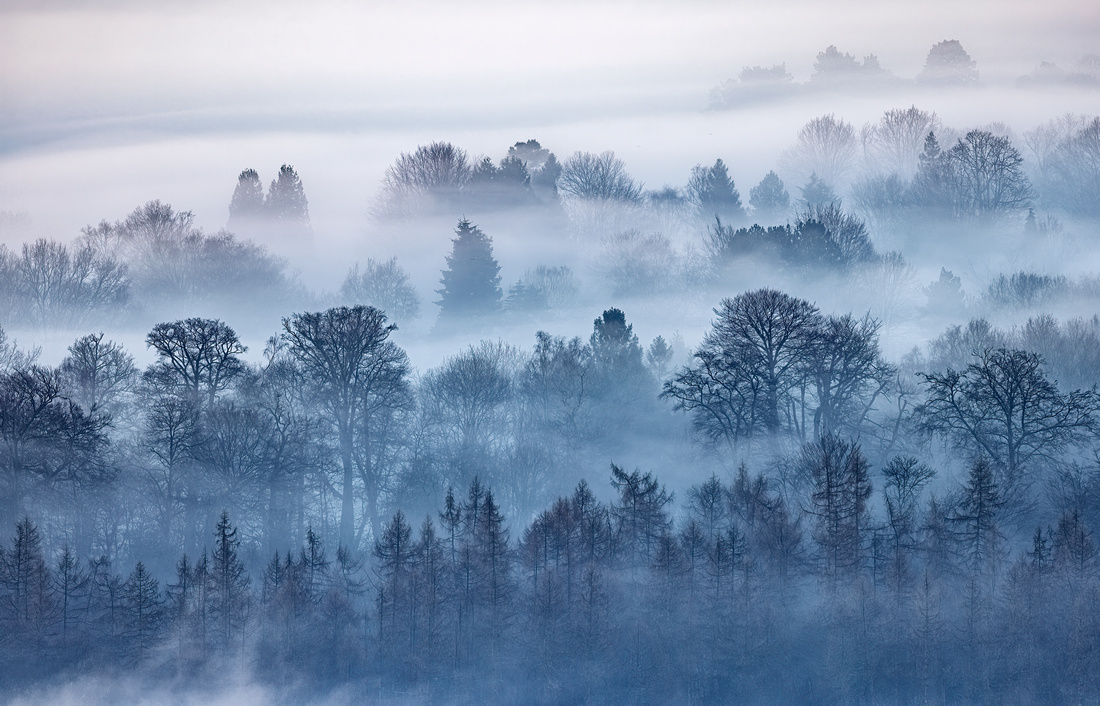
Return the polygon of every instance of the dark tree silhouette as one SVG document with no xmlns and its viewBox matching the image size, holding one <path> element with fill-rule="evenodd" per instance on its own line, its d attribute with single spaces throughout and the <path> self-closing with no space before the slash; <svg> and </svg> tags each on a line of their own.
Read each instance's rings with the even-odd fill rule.
<svg viewBox="0 0 1100 706">
<path fill-rule="evenodd" d="M 237 529 L 230 524 L 228 511 L 223 511 L 214 532 L 215 544 L 210 560 L 209 579 L 211 583 L 213 597 L 212 612 L 220 623 L 222 644 L 227 649 L 231 647 L 235 629 L 245 624 L 249 597 L 247 590 L 250 580 L 245 567 L 237 553 L 240 541 L 237 535 Z"/>
<path fill-rule="evenodd" d="M 999 483 L 1004 498 L 1015 501 L 1020 481 L 1032 463 L 1087 438 L 1093 429 L 1100 406 L 1100 399 L 1091 391 L 1060 392 L 1042 370 L 1042 360 L 1039 355 L 1020 350 L 1000 348 L 979 352 L 975 360 L 962 371 L 948 370 L 943 373 L 921 373 L 927 392 L 927 401 L 915 410 L 920 425 L 927 432 L 941 434 L 959 447 L 992 463 L 1001 476 Z"/>
<path fill-rule="evenodd" d="M 866 504 L 872 492 L 868 463 L 858 444 L 829 433 L 803 447 L 801 462 L 813 480 L 812 507 L 809 511 L 815 518 L 814 538 L 821 550 L 822 570 L 826 580 L 832 584 L 844 577 L 852 577 L 860 571 L 869 542 L 870 518 Z"/>
<path fill-rule="evenodd" d="M 334 308 L 321 312 L 295 314 L 283 321 L 284 338 L 290 345 L 290 351 L 312 381 L 317 398 L 337 431 L 342 470 L 341 495 L 340 540 L 344 546 L 352 547 L 355 540 L 354 484 L 356 443 L 360 440 L 365 402 L 372 395 L 382 395 L 391 387 L 403 381 L 408 369 L 407 357 L 402 349 L 386 339 L 397 327 L 387 323 L 385 313 L 368 306 Z M 370 518 L 377 531 L 379 517 Z"/>
<path fill-rule="evenodd" d="M 985 219 L 1024 210 L 1031 204 L 1032 188 L 1022 168 L 1023 158 L 1007 138 L 994 135 L 987 131 L 974 130 L 967 133 L 945 156 L 953 188 L 954 205 L 957 217 Z"/>
<path fill-rule="evenodd" d="M 125 611 L 126 635 L 130 643 L 132 659 L 140 664 L 154 643 L 161 628 L 163 613 L 163 603 L 158 581 L 150 575 L 143 563 L 139 561 L 123 587 L 123 603 Z"/>
<path fill-rule="evenodd" d="M 436 291 L 440 296 L 440 320 L 449 323 L 494 314 L 501 308 L 503 296 L 500 284 L 499 265 L 493 255 L 492 240 L 468 220 L 463 217 L 455 229 L 456 237 L 452 239 L 452 252 L 446 257 L 447 269 L 443 270 L 441 279 L 442 289 Z"/>
<path fill-rule="evenodd" d="M 123 349 L 121 345 L 112 341 L 105 341 L 105 333 L 89 334 L 79 339 L 68 348 L 69 355 L 63 360 L 59 369 L 63 384 L 72 400 L 88 412 L 103 408 L 109 409 L 132 389 L 137 373 L 132 356 Z"/>
<path fill-rule="evenodd" d="M 215 319 L 192 318 L 174 322 L 157 324 L 146 338 L 146 345 L 156 351 L 158 359 L 145 373 L 146 381 L 169 390 L 176 390 L 198 404 L 209 406 L 213 404 L 218 394 L 226 389 L 235 378 L 244 372 L 244 364 L 238 356 L 246 352 L 248 348 L 241 344 L 234 330 L 222 321 Z"/>
<path fill-rule="evenodd" d="M 724 300 L 715 311 L 717 318 L 695 356 L 696 364 L 665 384 L 664 395 L 677 399 L 677 408 L 695 412 L 696 422 L 713 438 L 723 438 L 732 442 L 759 431 L 774 437 L 781 430 L 781 404 L 783 397 L 796 381 L 794 373 L 809 361 L 819 319 L 817 309 L 810 303 L 770 289 L 762 289 Z"/>
</svg>

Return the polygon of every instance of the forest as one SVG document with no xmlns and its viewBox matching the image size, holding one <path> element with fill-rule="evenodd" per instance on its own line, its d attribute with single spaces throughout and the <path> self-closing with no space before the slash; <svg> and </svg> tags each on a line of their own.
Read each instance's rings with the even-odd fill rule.
<svg viewBox="0 0 1100 706">
<path fill-rule="evenodd" d="M 648 189 L 612 150 L 558 155 L 531 138 L 484 157 L 442 139 L 403 150 L 378 178 L 364 215 L 386 237 L 363 246 L 319 287 L 304 280 L 293 261 L 318 243 L 303 173 L 284 163 L 268 184 L 247 164 L 225 195 L 226 227 L 210 234 L 191 212 L 155 199 L 58 237 L 10 240 L 29 231 L 20 212 L 0 215 L 0 465 L 0 697 L 42 699 L 42 687 L 98 678 L 131 689 L 215 695 L 242 684 L 260 685 L 262 701 L 358 700 L 447 703 L 1082 703 L 1100 694 L 1100 279 L 1095 238 L 1100 219 L 1100 116 L 1065 113 L 1020 132 L 1004 123 L 949 126 L 934 110 L 894 107 L 858 128 L 834 112 L 809 119 L 755 185 L 742 192 L 730 174 L 740 147 Z M 972 60 L 955 40 L 934 45 L 919 82 L 965 89 L 979 79 Z M 733 83 L 711 95 L 722 110 L 791 82 L 783 67 L 752 67 Z M 829 46 L 818 71 L 883 73 L 873 54 L 861 63 Z M 392 255 L 402 238 L 424 247 L 424 262 L 410 263 Z M 95 686 L 96 699 L 123 698 Z"/>
</svg>

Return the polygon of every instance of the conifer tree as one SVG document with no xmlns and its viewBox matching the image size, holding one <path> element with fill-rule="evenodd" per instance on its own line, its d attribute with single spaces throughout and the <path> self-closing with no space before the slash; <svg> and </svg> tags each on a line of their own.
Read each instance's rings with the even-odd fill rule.
<svg viewBox="0 0 1100 706">
<path fill-rule="evenodd" d="M 299 177 L 292 166 L 284 164 L 280 169 L 278 177 L 271 182 L 265 204 L 268 217 L 275 221 L 286 225 L 298 227 L 308 232 L 310 226 L 310 219 L 308 209 L 308 204 L 301 181 Z"/>
<path fill-rule="evenodd" d="M 231 229 L 237 228 L 249 220 L 262 218 L 265 214 L 264 209 L 265 204 L 262 183 L 256 170 L 249 168 L 240 173 L 229 207 L 229 220 L 227 225 Z"/>
<path fill-rule="evenodd" d="M 88 589 L 89 575 L 81 565 L 81 561 L 66 544 L 57 560 L 56 568 L 52 576 L 53 588 L 60 627 L 61 644 L 67 646 L 78 623 L 80 612 L 80 602 Z"/>
<path fill-rule="evenodd" d="M 501 309 L 503 295 L 500 285 L 499 265 L 493 255 L 492 240 L 467 219 L 462 218 L 455 230 L 456 236 L 452 241 L 453 246 L 451 254 L 446 257 L 447 269 L 442 271 L 442 289 L 436 291 L 441 297 L 436 303 L 441 307 L 440 320 L 451 321 L 494 314 Z"/>
<path fill-rule="evenodd" d="M 737 223 L 744 219 L 744 211 L 739 194 L 733 181 L 729 176 L 727 167 L 721 159 L 717 159 L 714 165 L 710 167 L 699 165 L 693 168 L 687 189 L 689 198 L 695 205 L 698 217 L 705 221 L 710 221 L 717 217 L 723 221 Z"/>
<path fill-rule="evenodd" d="M 751 188 L 749 203 L 753 210 L 753 217 L 756 223 L 766 225 L 780 223 L 786 218 L 790 204 L 790 197 L 782 181 L 774 171 L 770 171 L 759 184 Z"/>
<path fill-rule="evenodd" d="M 971 466 L 960 504 L 952 518 L 958 529 L 956 535 L 960 543 L 962 552 L 975 578 L 989 569 L 995 568 L 1001 536 L 997 520 L 1003 501 L 995 479 L 992 465 L 987 458 L 979 456 Z"/>
<path fill-rule="evenodd" d="M 247 597 L 246 590 L 250 580 L 240 559 L 237 554 L 237 548 L 240 543 L 236 529 L 230 523 L 228 511 L 223 510 L 215 531 L 215 547 L 210 559 L 210 579 L 212 583 L 214 603 L 213 608 L 220 621 L 221 635 L 224 646 L 228 647 L 233 637 L 233 629 L 244 622 Z"/>
<path fill-rule="evenodd" d="M 139 664 L 143 661 L 146 653 L 153 643 L 160 628 L 163 614 L 163 601 L 161 597 L 158 581 L 149 574 L 143 563 L 139 561 L 123 588 L 126 626 L 127 630 L 126 635 L 130 642 L 130 651 L 132 659 Z"/>
</svg>

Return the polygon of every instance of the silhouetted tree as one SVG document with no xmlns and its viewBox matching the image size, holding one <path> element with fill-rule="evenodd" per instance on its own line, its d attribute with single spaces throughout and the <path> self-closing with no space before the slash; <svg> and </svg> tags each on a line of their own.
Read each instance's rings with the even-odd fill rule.
<svg viewBox="0 0 1100 706">
<path fill-rule="evenodd" d="M 676 400 L 676 408 L 692 412 L 696 426 L 714 440 L 723 439 L 732 443 L 761 431 L 772 437 L 780 432 L 782 423 L 781 408 L 785 395 L 797 382 L 797 373 L 809 359 L 819 320 L 817 309 L 809 303 L 774 290 L 762 289 L 724 300 L 715 311 L 717 318 L 694 357 L 696 363 L 665 384 L 663 394 Z"/>
<path fill-rule="evenodd" d="M 1026 209 L 1031 204 L 1032 188 L 1022 168 L 1023 158 L 1005 137 L 997 136 L 987 131 L 974 130 L 967 133 L 945 156 L 950 172 L 956 217 L 986 219 Z"/>
<path fill-rule="evenodd" d="M 89 334 L 76 340 L 68 349 L 69 355 L 62 361 L 59 372 L 70 398 L 87 411 L 113 407 L 121 397 L 131 390 L 137 373 L 132 356 L 119 344 L 112 341 L 105 341 L 105 333 Z"/>
<path fill-rule="evenodd" d="M 422 209 L 432 210 L 453 207 L 471 177 L 472 169 L 466 152 L 450 143 L 436 142 L 425 146 L 419 146 L 414 153 L 401 153 L 393 165 L 387 168 L 378 201 L 375 207 L 376 215 L 388 217 L 413 215 Z"/>
<path fill-rule="evenodd" d="M 234 330 L 223 322 L 216 319 L 191 318 L 174 322 L 157 324 L 146 338 L 147 346 L 154 349 L 159 360 L 149 367 L 145 375 L 147 381 L 170 391 L 174 390 L 198 404 L 208 406 L 213 404 L 218 394 L 227 388 L 233 380 L 244 372 L 244 365 L 239 356 L 247 351 L 247 347 L 241 344 Z"/>
<path fill-rule="evenodd" d="M 885 481 L 883 492 L 890 532 L 890 563 L 888 573 L 891 583 L 900 594 L 910 577 L 911 565 L 910 556 L 917 550 L 918 506 L 922 489 L 935 475 L 935 471 L 911 457 L 897 456 L 883 470 Z"/>
<path fill-rule="evenodd" d="M 132 659 L 139 664 L 143 661 L 148 650 L 152 647 L 161 628 L 163 615 L 163 604 L 158 581 L 149 574 L 143 563 L 139 561 L 123 587 L 126 630 L 127 637 L 131 643 Z"/>
<path fill-rule="evenodd" d="M 442 321 L 455 322 L 470 317 L 486 316 L 498 312 L 502 303 L 502 292 L 500 286 L 499 265 L 493 255 L 492 240 L 468 220 L 463 217 L 455 230 L 456 236 L 452 241 L 452 252 L 446 257 L 447 267 L 442 273 L 442 289 L 436 291 L 439 295 L 440 317 Z"/>
<path fill-rule="evenodd" d="M 342 470 L 340 536 L 341 544 L 352 549 L 355 538 L 355 519 L 354 490 L 356 444 L 371 441 L 360 436 L 365 401 L 372 395 L 384 395 L 395 385 L 403 382 L 408 369 L 407 356 L 403 350 L 387 340 L 397 326 L 387 323 L 385 314 L 370 306 L 335 307 L 326 311 L 295 314 L 283 320 L 284 336 L 295 359 L 301 364 L 312 383 L 318 401 L 337 430 Z M 372 524 L 377 527 L 378 517 L 371 517 Z"/>
<path fill-rule="evenodd" d="M 1093 391 L 1061 393 L 1042 371 L 1042 360 L 1038 355 L 1019 350 L 999 348 L 979 352 L 975 360 L 961 372 L 949 369 L 944 373 L 921 373 L 928 395 L 926 402 L 915 410 L 920 426 L 928 432 L 942 434 L 959 447 L 989 460 L 1002 475 L 999 484 L 1005 498 L 1015 502 L 1019 482 L 1031 463 L 1085 438 L 1092 429 L 1100 403 Z"/>
<path fill-rule="evenodd" d="M 855 576 L 862 568 L 869 537 L 870 524 L 867 503 L 872 491 L 868 465 L 858 443 L 846 441 L 831 433 L 827 433 L 818 440 L 804 446 L 801 462 L 813 479 L 812 508 L 808 511 L 816 517 L 814 537 L 821 549 L 823 576 L 832 584 L 841 578 Z"/>
<path fill-rule="evenodd" d="M 656 559 L 660 539 L 669 532 L 672 524 L 665 507 L 672 501 L 672 497 L 650 472 L 643 474 L 638 470 L 628 473 L 616 465 L 611 464 L 612 484 L 619 496 L 617 500 L 609 509 L 613 519 L 614 543 L 619 558 L 629 569 L 648 565 Z"/>
<path fill-rule="evenodd" d="M 250 580 L 243 563 L 236 552 L 241 542 L 237 535 L 237 529 L 230 524 L 228 512 L 223 511 L 214 532 L 215 544 L 210 561 L 209 576 L 212 592 L 212 613 L 220 623 L 222 644 L 225 649 L 231 649 L 234 631 L 246 623 L 249 597 L 247 590 Z"/>
</svg>

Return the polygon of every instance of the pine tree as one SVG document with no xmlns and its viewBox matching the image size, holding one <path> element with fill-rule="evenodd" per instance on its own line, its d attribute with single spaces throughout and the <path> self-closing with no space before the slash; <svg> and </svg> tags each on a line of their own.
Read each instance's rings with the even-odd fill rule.
<svg viewBox="0 0 1100 706">
<path fill-rule="evenodd" d="M 477 523 L 474 530 L 473 542 L 474 572 L 477 582 L 476 604 L 484 611 L 490 639 L 498 640 L 507 623 L 512 584 L 511 569 L 511 550 L 509 544 L 509 533 L 505 525 L 505 519 L 495 501 L 491 490 L 487 490 L 482 501 Z"/>
<path fill-rule="evenodd" d="M 542 167 L 533 173 L 531 181 L 532 187 L 535 191 L 549 201 L 557 202 L 558 191 L 557 184 L 562 172 L 562 167 L 554 154 L 550 153 Z"/>
<path fill-rule="evenodd" d="M 314 531 L 310 525 L 306 531 L 305 544 L 301 551 L 299 561 L 301 589 L 308 600 L 315 603 L 319 601 L 328 583 L 328 571 L 330 562 L 326 555 L 325 549 L 321 539 Z"/>
<path fill-rule="evenodd" d="M 176 583 L 166 585 L 166 617 L 175 632 L 177 644 L 177 658 L 182 659 L 185 652 L 190 626 L 190 619 L 195 597 L 194 570 L 188 557 L 185 553 L 176 564 Z"/>
<path fill-rule="evenodd" d="M 453 246 L 451 254 L 446 257 L 447 269 L 442 271 L 442 289 L 436 291 L 441 297 L 436 303 L 441 307 L 440 317 L 442 321 L 452 322 L 472 317 L 486 316 L 497 312 L 501 309 L 503 295 L 500 285 L 499 265 L 493 255 L 492 240 L 468 220 L 463 217 L 455 230 L 456 236 L 452 241 Z"/>
<path fill-rule="evenodd" d="M 627 323 L 624 312 L 616 307 L 604 311 L 602 315 L 594 321 L 593 332 L 590 337 L 593 361 L 599 370 L 609 377 L 621 378 L 635 376 L 643 370 L 643 352 L 637 337 L 633 332 L 633 326 Z"/>
<path fill-rule="evenodd" d="M 443 610 L 447 596 L 447 559 L 443 541 L 437 534 L 430 517 L 426 517 L 420 528 L 419 538 L 412 549 L 416 575 L 415 586 L 415 614 L 418 618 L 418 625 L 414 628 L 419 642 L 424 645 L 422 664 L 426 667 L 434 664 L 442 641 L 443 621 Z"/>
<path fill-rule="evenodd" d="M 856 573 L 862 564 L 864 543 L 869 523 L 867 501 L 871 494 L 871 486 L 868 476 L 868 464 L 857 443 L 844 441 L 832 433 L 827 433 L 818 441 L 807 444 L 803 449 L 802 463 L 814 481 L 813 508 L 810 512 L 816 517 L 814 536 L 821 548 L 823 574 L 828 581 L 835 582 L 839 577 Z"/>
<path fill-rule="evenodd" d="M 616 465 L 611 464 L 611 484 L 619 493 L 618 501 L 610 507 L 615 523 L 615 539 L 618 553 L 628 568 L 635 568 L 640 565 L 647 565 L 654 559 L 659 539 L 670 531 L 671 521 L 666 506 L 672 501 L 672 497 L 651 473 L 642 474 L 638 469 L 629 474 Z"/>
<path fill-rule="evenodd" d="M 49 611 L 49 599 L 48 584 L 51 574 L 43 556 L 41 536 L 37 526 L 26 516 L 17 525 L 11 549 L 2 555 L 3 564 L 0 568 L 0 579 L 7 590 L 5 595 L 0 596 L 4 600 L 7 615 L 14 618 L 16 630 L 32 637 L 40 637 Z"/>
</svg>

